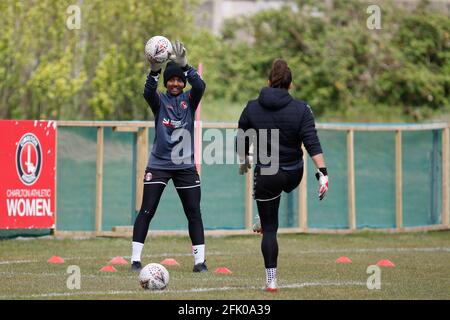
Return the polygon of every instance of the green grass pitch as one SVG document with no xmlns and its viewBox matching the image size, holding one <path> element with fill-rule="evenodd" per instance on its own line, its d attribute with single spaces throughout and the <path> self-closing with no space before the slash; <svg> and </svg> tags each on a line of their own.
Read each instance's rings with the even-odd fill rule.
<svg viewBox="0 0 450 320">
<path fill-rule="evenodd" d="M 196 274 L 192 273 L 193 261 L 188 237 L 148 236 L 143 253 L 143 264 L 161 261 L 166 258 L 175 258 L 180 265 L 167 267 L 170 274 L 170 281 L 166 290 L 157 292 L 145 291 L 139 286 L 137 274 L 129 272 L 130 265 L 116 266 L 117 273 L 105 273 L 98 271 L 116 256 L 123 256 L 129 261 L 131 240 L 121 238 L 60 239 L 51 237 L 0 240 L 0 299 L 95 299 L 202 300 L 235 299 L 239 300 L 280 299 L 284 300 L 323 299 L 450 299 L 450 231 L 392 234 L 365 232 L 348 235 L 286 234 L 279 235 L 278 283 L 280 288 L 276 294 L 263 291 L 265 276 L 259 235 L 243 236 L 207 237 L 206 241 L 208 273 Z M 390 259 L 396 267 L 381 267 L 381 289 L 367 289 L 367 281 L 370 275 L 366 272 L 368 266 L 376 264 L 380 259 Z M 67 287 L 68 274 L 66 269 L 71 265 L 79 266 L 81 273 L 81 289 L 71 289 Z M 50 264 L 46 261 L 55 254 L 65 259 L 65 264 Z M 334 261 L 341 256 L 347 256 L 352 260 L 352 264 L 338 264 Z M 232 274 L 221 274 L 213 272 L 219 267 L 226 267 L 231 270 Z"/>
</svg>

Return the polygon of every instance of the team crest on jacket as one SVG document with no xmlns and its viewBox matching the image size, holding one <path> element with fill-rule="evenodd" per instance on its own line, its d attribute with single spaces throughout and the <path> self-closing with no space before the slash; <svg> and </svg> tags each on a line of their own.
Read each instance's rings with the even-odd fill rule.
<svg viewBox="0 0 450 320">
<path fill-rule="evenodd" d="M 42 165 L 42 150 L 41 145 L 38 139 L 34 134 L 30 133 L 25 133 L 19 141 L 17 145 L 16 154 L 16 166 L 18 175 L 21 181 L 26 185 L 32 185 L 36 182 L 39 177 L 41 171 Z"/>
<path fill-rule="evenodd" d="M 182 109 L 187 109 L 188 105 L 187 105 L 186 101 L 182 101 L 180 104 Z"/>
</svg>

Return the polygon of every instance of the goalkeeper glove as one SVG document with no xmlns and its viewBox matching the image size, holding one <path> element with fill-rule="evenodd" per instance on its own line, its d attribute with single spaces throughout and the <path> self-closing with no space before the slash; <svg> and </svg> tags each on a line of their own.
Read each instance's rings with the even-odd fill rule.
<svg viewBox="0 0 450 320">
<path fill-rule="evenodd" d="M 328 189 L 328 180 L 327 169 L 325 168 L 319 168 L 317 171 L 317 173 L 315 175 L 319 183 L 319 188 L 318 192 L 319 196 L 319 200 L 322 200 L 324 197 Z"/>
<path fill-rule="evenodd" d="M 186 68 L 188 63 L 187 58 L 187 51 L 183 44 L 183 43 L 178 40 L 176 40 L 176 42 L 172 44 L 173 49 L 173 53 L 170 58 L 172 60 L 176 63 L 182 68 Z"/>
<path fill-rule="evenodd" d="M 243 164 L 240 164 L 239 169 L 239 174 L 242 175 L 243 175 L 248 172 L 249 169 L 251 169 L 251 166 L 249 156 L 245 156 L 245 159 Z"/>
<path fill-rule="evenodd" d="M 148 60 L 150 64 L 151 71 L 155 74 L 160 72 L 164 63 L 159 63 L 151 59 L 148 59 Z"/>
<path fill-rule="evenodd" d="M 253 232 L 260 233 L 262 233 L 263 230 L 262 229 L 261 223 L 259 215 L 258 214 L 255 218 L 255 222 L 252 227 Z"/>
</svg>

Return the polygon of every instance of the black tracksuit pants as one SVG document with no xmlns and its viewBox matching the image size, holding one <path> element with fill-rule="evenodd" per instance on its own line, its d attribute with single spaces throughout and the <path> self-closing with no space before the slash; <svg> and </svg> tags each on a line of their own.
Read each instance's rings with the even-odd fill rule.
<svg viewBox="0 0 450 320">
<path fill-rule="evenodd" d="M 184 211 L 188 221 L 189 236 L 193 245 L 199 245 L 204 244 L 204 229 L 200 209 L 201 192 L 200 185 L 200 178 L 195 168 L 179 170 L 155 170 L 147 168 L 145 173 L 144 182 L 144 189 L 142 203 L 140 211 L 134 223 L 133 236 L 133 242 L 144 243 L 147 235 L 150 223 L 155 214 L 157 208 L 162 194 L 169 180 L 172 179 L 183 206 Z"/>
<path fill-rule="evenodd" d="M 295 189 L 300 184 L 303 173 L 303 168 L 297 170 L 287 171 L 280 169 L 275 175 L 261 175 L 261 169 L 257 166 L 254 172 L 254 197 L 256 201 L 262 229 L 262 236 L 261 249 L 264 259 L 265 268 L 277 268 L 278 248 L 277 236 L 278 224 L 278 213 L 281 195 L 283 191 L 288 193 Z"/>
</svg>

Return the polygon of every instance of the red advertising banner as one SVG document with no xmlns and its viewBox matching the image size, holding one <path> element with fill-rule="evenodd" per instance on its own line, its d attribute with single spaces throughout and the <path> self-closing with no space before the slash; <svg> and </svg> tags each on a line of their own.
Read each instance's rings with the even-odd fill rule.
<svg viewBox="0 0 450 320">
<path fill-rule="evenodd" d="M 56 123 L 52 121 L 41 121 L 25 120 L 21 121 L 11 120 L 0 120 L 0 229 L 27 229 L 54 228 L 55 220 L 56 150 Z"/>
</svg>

